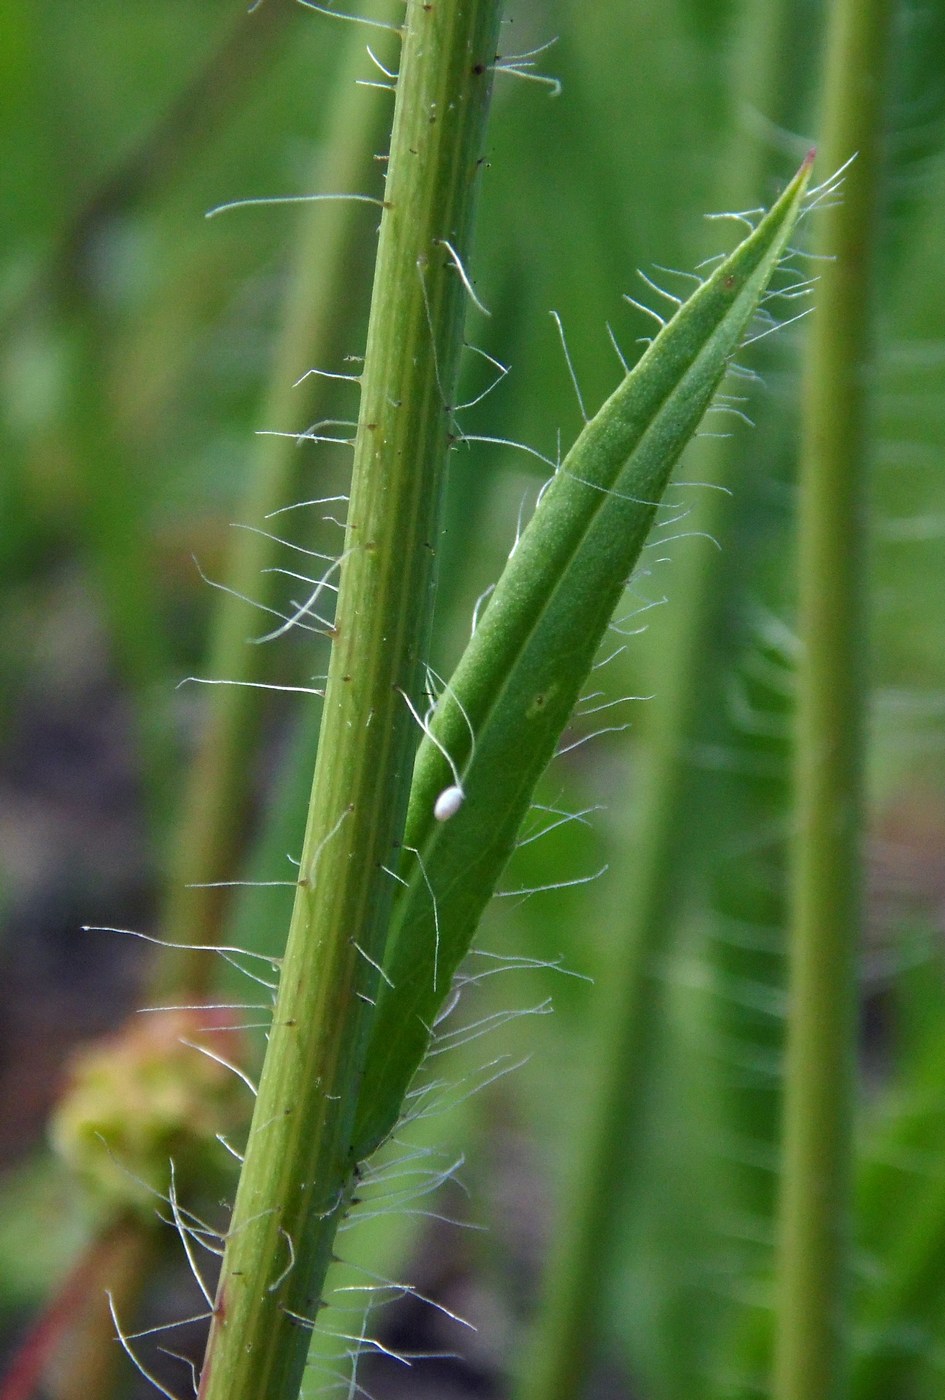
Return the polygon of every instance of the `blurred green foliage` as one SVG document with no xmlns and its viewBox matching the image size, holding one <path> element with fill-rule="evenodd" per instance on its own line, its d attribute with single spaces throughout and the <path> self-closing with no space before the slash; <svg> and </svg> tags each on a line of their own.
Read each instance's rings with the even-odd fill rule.
<svg viewBox="0 0 945 1400">
<path fill-rule="evenodd" d="M 6 0 L 0 20 L 0 320 L 0 716 L 9 773 L 0 786 L 0 909 L 42 941 L 50 886 L 76 918 L 121 923 L 130 885 L 154 909 L 204 696 L 176 684 L 201 669 L 218 579 L 260 429 L 303 430 L 307 421 L 268 423 L 261 405 L 299 212 L 291 207 L 237 210 L 206 223 L 204 211 L 228 199 L 307 192 L 313 155 L 324 137 L 347 27 L 280 0 L 246 14 L 228 0 L 142 5 Z M 688 778 L 676 860 L 675 904 L 653 975 L 653 1073 L 627 1162 L 615 1158 L 600 1354 L 645 1397 L 748 1395 L 769 1271 L 782 1017 L 781 847 L 788 823 L 787 763 L 792 654 L 790 566 L 798 327 L 751 360 L 764 377 L 749 406 L 755 429 L 735 421 L 701 663 L 697 722 L 677 739 Z M 869 925 L 864 949 L 860 1195 L 861 1394 L 923 1400 L 941 1392 L 945 1336 L 945 992 L 941 940 L 945 830 L 945 626 L 943 430 L 945 426 L 945 9 L 913 2 L 900 7 L 881 270 L 872 516 L 872 695 Z M 620 294 L 653 301 L 634 269 L 691 268 L 732 236 L 700 215 L 742 201 L 743 166 L 758 174 L 749 202 L 764 203 L 810 144 L 825 6 L 817 0 L 666 0 L 660 5 L 535 0 L 511 10 L 504 45 L 516 54 L 560 37 L 536 62 L 564 91 L 499 74 L 473 276 L 491 319 L 470 311 L 469 339 L 513 370 L 463 421 L 467 431 L 522 442 L 554 459 L 581 421 L 549 309 L 560 312 L 586 403 L 595 408 L 620 372 L 604 325 L 630 355 L 648 323 Z M 475 1268 L 518 1328 L 535 1289 L 535 1242 L 554 1230 L 554 1209 L 530 1207 L 515 1237 L 508 1170 L 484 1165 L 520 1153 L 515 1190 L 555 1200 L 601 1045 L 599 1009 L 622 953 L 644 774 L 685 557 L 715 548 L 680 524 L 632 584 L 623 653 L 600 674 L 606 697 L 654 696 L 619 709 L 631 728 L 580 747 L 551 767 L 542 799 L 558 809 L 603 809 L 522 850 L 505 883 L 510 890 L 581 878 L 609 863 L 599 883 L 495 904 L 478 945 L 561 965 L 597 983 L 533 969 L 485 980 L 480 1014 L 555 1001 L 554 1017 L 525 1016 L 463 1052 L 467 1071 L 500 1054 L 529 1063 L 458 1110 L 475 1186 L 471 1216 L 494 1227 L 475 1248 Z M 460 655 L 475 598 L 494 580 L 546 469 L 516 448 L 459 443 L 453 456 L 433 664 L 445 673 Z M 247 831 L 247 878 L 284 879 L 300 833 L 316 715 L 310 702 L 276 696 L 253 764 L 260 801 Z M 231 941 L 277 950 L 286 927 L 285 890 L 245 890 L 235 903 Z M 345 451 L 307 443 L 298 448 L 299 499 L 344 490 Z M 34 1300 L 44 1283 L 14 1230 L 1 1230 L 3 1301 Z M 324 670 L 324 653 L 293 637 L 271 645 L 269 679 L 303 684 Z M 50 717 L 66 711 L 97 775 L 75 801 Z M 329 371 L 362 349 L 368 280 L 336 289 L 349 311 Z M 337 548 L 337 531 L 295 512 L 292 538 L 318 549 Z M 777 60 L 759 74 L 742 37 L 752 9 Z M 35 819 L 28 774 L 41 768 L 56 820 Z M 474 400 L 492 376 L 488 364 L 470 355 L 464 397 Z M 62 1255 L 40 1256 L 64 1270 L 76 1227 L 57 1203 Z M 366 205 L 352 225 L 370 254 L 377 215 Z M 0 1213 L 25 1210 L 23 1187 L 0 1185 Z M 699 482 L 706 438 L 683 460 L 682 479 Z M 107 792 L 117 783 L 135 794 L 116 816 Z M 35 1145 L 34 1137 L 6 1144 L 7 1161 Z M 247 638 L 267 630 L 246 606 Z M 337 417 L 352 411 L 340 385 Z M 514 1370 L 510 1343 L 497 1362 Z"/>
</svg>

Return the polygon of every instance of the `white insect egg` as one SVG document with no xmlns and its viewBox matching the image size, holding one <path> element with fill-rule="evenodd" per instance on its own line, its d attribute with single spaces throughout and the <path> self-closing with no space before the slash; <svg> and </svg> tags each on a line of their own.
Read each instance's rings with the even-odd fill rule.
<svg viewBox="0 0 945 1400">
<path fill-rule="evenodd" d="M 444 789 L 438 796 L 434 805 L 433 814 L 436 820 L 444 822 L 453 817 L 463 804 L 465 797 L 463 790 L 459 785 L 453 784 Z"/>
</svg>

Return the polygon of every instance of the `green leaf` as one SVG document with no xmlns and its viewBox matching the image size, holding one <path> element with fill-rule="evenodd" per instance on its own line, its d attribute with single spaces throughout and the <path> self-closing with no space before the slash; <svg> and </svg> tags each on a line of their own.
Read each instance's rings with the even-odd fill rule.
<svg viewBox="0 0 945 1400">
<path fill-rule="evenodd" d="M 431 1030 L 472 934 L 512 851 L 536 783 L 555 751 L 618 599 L 639 555 L 675 462 L 697 428 L 744 335 L 795 226 L 809 178 L 812 153 L 769 213 L 665 325 L 634 368 L 580 435 L 550 483 L 512 555 L 477 629 L 436 709 L 415 764 L 398 894 L 352 1145 L 352 1156 L 363 1159 L 391 1132 L 401 1111 L 401 1103 L 426 1050 Z M 446 820 L 436 820 L 436 804 L 456 805 L 444 795 L 457 779 L 465 799 Z"/>
</svg>

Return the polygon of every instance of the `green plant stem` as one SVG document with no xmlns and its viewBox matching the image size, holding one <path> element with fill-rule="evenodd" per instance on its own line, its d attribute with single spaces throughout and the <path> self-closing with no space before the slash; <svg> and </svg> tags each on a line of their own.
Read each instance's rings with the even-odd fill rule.
<svg viewBox="0 0 945 1400">
<path fill-rule="evenodd" d="M 268 533 L 268 515 L 291 501 L 301 463 L 297 442 L 288 436 L 258 435 L 256 457 L 238 518 L 259 528 L 233 531 L 223 591 L 214 613 L 206 675 L 236 682 L 211 688 L 203 727 L 189 775 L 162 926 L 167 943 L 197 945 L 209 951 L 163 950 L 155 968 L 156 994 L 204 994 L 218 970 L 211 948 L 218 940 L 231 890 L 205 883 L 233 879 L 247 833 L 252 771 L 245 758 L 254 751 L 263 713 L 264 692 L 254 687 L 265 676 L 269 649 L 248 643 L 247 631 L 258 623 L 244 599 L 251 597 L 264 607 L 273 603 L 275 573 L 271 569 L 279 547 Z M 357 235 L 365 217 L 362 206 L 341 200 L 308 205 L 300 220 L 279 335 L 260 421 L 280 426 L 306 422 L 322 397 L 325 381 L 313 375 L 296 384 L 307 369 L 327 363 L 352 315 L 354 298 L 339 298 L 337 287 L 356 285 L 364 258 L 364 242 Z M 331 117 L 313 170 L 313 187 L 333 191 L 359 190 L 368 182 L 390 117 L 385 93 L 367 93 L 354 81 L 364 70 L 363 38 L 353 24 L 330 104 Z M 382 18 L 387 0 L 373 0 L 361 10 L 365 18 Z"/>
<path fill-rule="evenodd" d="M 614 1177 L 635 1179 L 638 1141 L 653 1068 L 656 1028 L 663 1013 L 662 981 L 650 972 L 668 952 L 686 885 L 679 872 L 690 865 L 681 844 L 699 824 L 699 814 L 692 809 L 693 787 L 689 742 L 709 681 L 707 671 L 717 647 L 720 582 L 719 552 L 703 541 L 725 542 L 728 496 L 723 486 L 731 475 L 732 451 L 728 439 L 707 438 L 695 455 L 692 474 L 704 485 L 687 517 L 687 529 L 695 538 L 674 560 L 673 607 L 662 623 L 658 699 L 650 716 L 641 792 L 636 804 L 640 815 L 626 872 L 626 910 L 617 954 L 611 959 L 599 1028 L 592 1051 L 591 1100 L 575 1151 L 545 1274 L 545 1294 L 518 1378 L 518 1400 L 571 1400 L 581 1394 L 597 1339 L 614 1207 Z M 782 56 L 781 31 L 787 19 L 787 6 L 746 8 L 735 79 L 747 77 L 754 87 L 747 100 L 762 105 Z M 746 162 L 739 149 L 726 164 L 724 202 L 730 208 L 750 207 L 762 182 L 761 158 Z M 699 1359 L 688 1357 L 695 1370 Z"/>
<path fill-rule="evenodd" d="M 421 667 L 428 643 L 432 576 L 452 401 L 461 347 L 465 290 L 445 242 L 466 259 L 499 24 L 496 0 L 450 6 L 408 3 L 365 363 L 350 506 L 323 723 L 296 899 L 262 1078 L 228 1238 L 199 1395 L 204 1400 L 287 1400 L 297 1395 L 335 1233 L 352 1187 L 351 1129 L 394 885 L 387 872 L 402 832 L 417 733 L 403 696 L 419 700 Z"/>
<path fill-rule="evenodd" d="M 806 371 L 800 484 L 799 595 L 801 648 L 796 739 L 796 841 L 794 853 L 789 1017 L 782 1187 L 780 1208 L 774 1387 L 775 1400 L 833 1400 L 848 1393 L 850 1339 L 848 1314 L 852 1143 L 857 1015 L 857 947 L 861 924 L 861 865 L 865 668 L 864 528 L 874 240 L 882 163 L 880 137 L 885 72 L 893 11 L 892 0 L 838 0 L 832 10 L 825 82 L 824 168 L 834 169 L 856 152 L 840 201 L 823 216 L 817 250 L 832 257 L 822 268 Z"/>
</svg>

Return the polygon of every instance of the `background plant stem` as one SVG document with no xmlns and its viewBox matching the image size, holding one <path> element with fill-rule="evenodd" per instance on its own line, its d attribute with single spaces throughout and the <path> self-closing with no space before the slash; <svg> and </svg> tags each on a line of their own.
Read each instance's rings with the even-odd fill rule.
<svg viewBox="0 0 945 1400">
<path fill-rule="evenodd" d="M 256 458 L 248 480 L 239 520 L 258 529 L 232 531 L 224 591 L 215 609 L 205 675 L 238 683 L 212 687 L 207 698 L 204 727 L 189 775 L 163 919 L 163 934 L 169 943 L 212 945 L 218 941 L 229 890 L 205 883 L 233 879 L 246 838 L 252 773 L 245 759 L 258 742 L 265 697 L 253 684 L 265 678 L 268 648 L 251 644 L 250 629 L 264 630 L 244 600 L 249 596 L 265 607 L 273 602 L 275 573 L 271 570 L 280 546 L 262 530 L 274 529 L 266 517 L 291 501 L 299 486 L 299 443 L 290 437 L 265 434 L 256 437 Z M 325 380 L 312 376 L 297 386 L 306 369 L 327 365 L 344 325 L 352 320 L 352 297 L 338 297 L 337 288 L 357 282 L 363 258 L 354 227 L 366 217 L 357 204 L 334 201 L 310 204 L 300 218 L 282 320 L 260 423 L 283 431 L 296 424 L 304 427 L 316 403 L 323 400 Z M 362 36 L 350 25 L 347 49 L 329 106 L 331 121 L 313 167 L 312 187 L 334 192 L 363 189 L 369 181 L 390 115 L 384 94 L 366 91 L 355 84 L 365 65 Z M 216 972 L 214 954 L 166 949 L 155 971 L 158 993 L 203 995 Z M 372 0 L 363 10 L 365 18 L 380 18 L 388 7 L 383 0 Z"/>
<path fill-rule="evenodd" d="M 700 816 L 693 808 L 693 779 L 690 746 L 694 720 L 704 699 L 719 625 L 720 551 L 725 539 L 732 449 L 728 439 L 707 438 L 691 445 L 686 458 L 695 478 L 703 484 L 687 516 L 688 545 L 674 560 L 672 606 L 661 619 L 660 688 L 651 714 L 631 858 L 626 865 L 624 915 L 607 971 L 599 1033 L 592 1052 L 591 1098 L 560 1208 L 560 1223 L 545 1272 L 545 1295 L 518 1379 L 519 1400 L 570 1400 L 582 1394 L 599 1337 L 598 1320 L 607 1286 L 615 1171 L 632 1187 L 639 1175 L 638 1160 L 663 1011 L 664 980 L 651 975 L 659 960 L 668 956 L 688 885 L 682 871 L 693 871 L 679 844 L 688 837 L 693 856 Z M 763 110 L 782 51 L 781 35 L 788 16 L 786 6 L 749 7 L 742 17 L 732 81 L 751 85 L 742 99 Z M 742 132 L 724 168 L 721 207 L 750 208 L 762 183 L 763 160 L 746 161 L 740 153 L 745 138 Z M 690 1362 L 698 1367 L 690 1328 Z"/>
<path fill-rule="evenodd" d="M 884 77 L 891 40 L 892 0 L 840 0 L 832 7 L 824 92 L 822 170 L 831 171 L 856 154 L 839 199 L 818 224 L 816 251 L 833 259 L 822 264 L 805 377 L 798 555 L 801 652 L 798 674 L 796 796 L 788 1049 L 780 1216 L 774 1391 L 777 1400 L 835 1400 L 847 1392 L 851 1341 L 849 1316 L 851 1175 L 857 1027 L 857 952 L 861 929 L 861 867 L 865 701 L 865 573 L 866 447 L 871 383 L 874 247 L 882 166 L 880 132 L 884 106 Z"/>
</svg>

